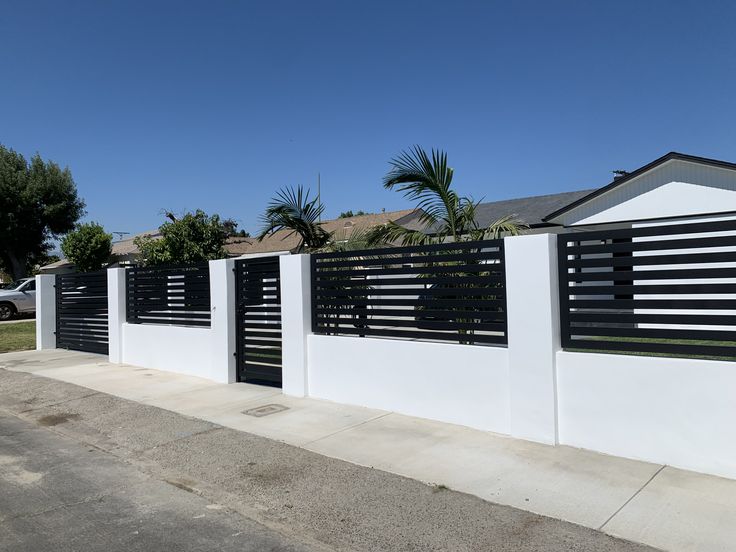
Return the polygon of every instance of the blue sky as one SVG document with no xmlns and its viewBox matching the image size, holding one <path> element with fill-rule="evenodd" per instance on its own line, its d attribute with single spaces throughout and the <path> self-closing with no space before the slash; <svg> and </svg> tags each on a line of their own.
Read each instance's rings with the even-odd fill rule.
<svg viewBox="0 0 736 552">
<path fill-rule="evenodd" d="M 30 156 L 34 152 L 70 167 L 88 207 L 87 219 L 99 221 L 110 231 L 138 232 L 159 226 L 161 209 L 188 210 L 199 208 L 237 219 L 248 231 L 259 229 L 258 217 L 277 188 L 287 185 L 314 185 L 319 170 L 328 216 L 346 209 L 376 211 L 410 207 L 400 195 L 380 187 L 390 157 L 412 144 L 446 149 L 455 172 L 456 188 L 466 195 L 491 200 L 596 187 L 610 182 L 612 169 L 633 169 L 671 150 L 736 161 L 736 5 L 730 2 L 648 1 L 473 2 L 379 1 L 345 2 L 145 1 L 64 1 L 7 0 L 0 21 L 0 142 Z"/>
</svg>

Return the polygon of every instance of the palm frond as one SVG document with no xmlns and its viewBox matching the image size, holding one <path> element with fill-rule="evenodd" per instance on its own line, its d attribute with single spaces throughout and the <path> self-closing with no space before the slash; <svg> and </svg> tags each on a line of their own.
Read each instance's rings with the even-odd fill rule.
<svg viewBox="0 0 736 552">
<path fill-rule="evenodd" d="M 324 206 L 319 202 L 319 198 L 310 199 L 310 191 L 299 186 L 295 188 L 286 188 L 279 190 L 268 206 L 262 218 L 264 226 L 257 238 L 260 242 L 267 236 L 281 230 L 290 230 L 286 237 L 297 234 L 301 239 L 297 250 L 301 251 L 305 246 L 309 249 L 315 249 L 323 246 L 330 240 L 330 234 L 322 228 L 319 220 L 324 210 Z"/>
<path fill-rule="evenodd" d="M 479 229 L 481 233 L 477 239 L 498 239 L 507 236 L 514 236 L 519 235 L 530 227 L 514 215 L 506 215 L 493 222 L 485 228 Z"/>
<path fill-rule="evenodd" d="M 320 249 L 320 251 L 333 252 L 356 251 L 370 248 L 372 246 L 369 241 L 370 229 L 360 228 L 355 228 L 349 233 L 344 230 L 339 231 L 332 234 L 330 242 Z"/>
<path fill-rule="evenodd" d="M 460 198 L 451 187 L 453 175 L 453 169 L 447 166 L 447 153 L 437 150 L 431 149 L 431 156 L 419 146 L 415 146 L 401 153 L 390 161 L 391 169 L 384 179 L 384 187 L 388 189 L 395 189 L 403 193 L 407 199 L 417 202 L 417 208 L 421 210 L 420 220 L 427 228 L 441 224 L 454 230 Z"/>
<path fill-rule="evenodd" d="M 437 239 L 421 231 L 408 229 L 391 221 L 383 225 L 371 228 L 367 233 L 367 244 L 371 247 L 400 244 L 401 245 L 422 245 L 432 243 Z"/>
</svg>

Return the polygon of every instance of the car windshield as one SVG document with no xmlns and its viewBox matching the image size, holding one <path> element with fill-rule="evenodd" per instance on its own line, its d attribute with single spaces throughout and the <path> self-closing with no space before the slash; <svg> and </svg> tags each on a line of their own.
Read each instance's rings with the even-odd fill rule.
<svg viewBox="0 0 736 552">
<path fill-rule="evenodd" d="M 27 280 L 17 280 L 7 285 L 5 289 L 8 290 L 17 290 L 19 287 L 27 282 Z"/>
</svg>

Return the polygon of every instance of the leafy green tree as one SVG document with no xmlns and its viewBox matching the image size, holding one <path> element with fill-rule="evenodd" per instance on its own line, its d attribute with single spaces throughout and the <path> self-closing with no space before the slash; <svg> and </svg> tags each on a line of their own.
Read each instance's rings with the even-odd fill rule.
<svg viewBox="0 0 736 552">
<path fill-rule="evenodd" d="M 351 211 L 353 210 L 349 210 L 345 212 L 341 212 L 338 218 L 348 218 L 356 216 L 360 216 L 368 214 L 370 214 L 362 210 L 359 210 L 355 212 Z"/>
<path fill-rule="evenodd" d="M 170 221 L 163 223 L 159 228 L 161 236 L 157 238 L 146 236 L 136 238 L 134 242 L 141 252 L 143 263 L 148 266 L 165 265 L 188 265 L 226 257 L 224 245 L 228 235 L 227 229 L 216 213 L 209 217 L 203 210 L 198 210 L 193 213 L 187 213 L 180 218 L 170 213 L 165 214 Z"/>
<path fill-rule="evenodd" d="M 233 237 L 241 237 L 245 238 L 250 237 L 250 234 L 244 230 L 237 230 L 238 224 L 234 219 L 230 218 L 229 219 L 225 219 L 222 223 L 225 229 L 228 238 Z"/>
<path fill-rule="evenodd" d="M 52 161 L 43 161 L 37 153 L 32 157 L 30 163 L 20 154 L 0 144 L 0 265 L 16 279 L 26 276 L 35 260 L 42 258 L 51 248 L 49 241 L 71 231 L 75 224 L 84 213 L 84 203 L 78 196 L 76 187 L 69 168 L 62 169 Z"/>
<path fill-rule="evenodd" d="M 100 270 L 109 261 L 112 250 L 112 235 L 105 232 L 102 226 L 94 222 L 79 225 L 61 240 L 61 249 L 67 259 L 73 263 L 78 271 L 85 272 Z"/>
<path fill-rule="evenodd" d="M 368 241 L 373 245 L 399 242 L 403 245 L 414 245 L 452 241 L 471 241 L 497 238 L 503 235 L 517 235 L 526 227 L 512 215 L 505 216 L 486 227 L 480 227 L 476 221 L 476 208 L 480 202 L 460 195 L 451 187 L 454 171 L 447 163 L 447 153 L 433 149 L 430 155 L 417 145 L 390 161 L 391 169 L 384 179 L 384 187 L 388 189 L 396 189 L 401 192 L 409 199 L 417 202 L 417 207 L 420 212 L 419 221 L 425 227 L 421 230 L 410 229 L 392 222 L 373 228 Z"/>
<path fill-rule="evenodd" d="M 301 238 L 297 249 L 298 253 L 304 250 L 313 251 L 324 247 L 331 241 L 331 235 L 321 226 L 320 218 L 325 208 L 318 198 L 310 199 L 309 189 L 305 192 L 300 185 L 296 190 L 292 188 L 286 188 L 279 191 L 269 204 L 263 217 L 264 227 L 257 239 L 261 242 L 266 236 L 271 235 L 280 230 L 289 230 L 288 236 L 296 234 Z"/>
</svg>

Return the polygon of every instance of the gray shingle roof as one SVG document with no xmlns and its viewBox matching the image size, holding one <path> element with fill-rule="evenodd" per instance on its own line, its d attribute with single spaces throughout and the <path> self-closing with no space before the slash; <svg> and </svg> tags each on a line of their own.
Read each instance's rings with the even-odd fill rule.
<svg viewBox="0 0 736 552">
<path fill-rule="evenodd" d="M 544 224 L 543 218 L 575 201 L 592 193 L 594 189 L 585 190 L 513 199 L 479 204 L 476 211 L 476 220 L 481 227 L 487 226 L 501 218 L 508 215 L 514 215 L 523 222 L 531 227 Z"/>
<path fill-rule="evenodd" d="M 485 227 L 506 216 L 512 215 L 531 227 L 547 224 L 542 220 L 546 216 L 593 192 L 595 190 L 582 190 L 580 191 L 568 192 L 483 203 L 478 205 L 476 211 L 476 220 L 480 227 Z M 413 213 L 395 221 L 396 223 L 414 230 L 424 230 L 423 225 L 419 223 L 417 214 Z"/>
</svg>

